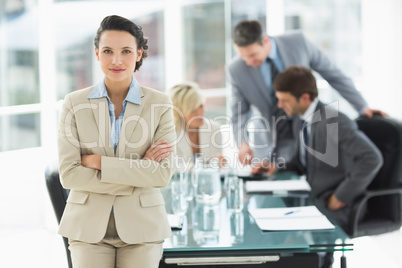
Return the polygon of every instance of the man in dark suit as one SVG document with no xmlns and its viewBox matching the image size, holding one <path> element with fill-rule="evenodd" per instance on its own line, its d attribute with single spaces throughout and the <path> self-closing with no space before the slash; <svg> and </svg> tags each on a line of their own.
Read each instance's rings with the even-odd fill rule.
<svg viewBox="0 0 402 268">
<path fill-rule="evenodd" d="M 277 100 L 278 108 L 283 110 L 288 116 L 295 117 L 292 121 L 292 136 L 294 141 L 292 150 L 296 151 L 296 166 L 307 174 L 307 179 L 311 187 L 313 196 L 322 202 L 336 221 L 343 229 L 347 229 L 350 212 L 354 200 L 363 193 L 382 165 L 383 161 L 381 154 L 375 146 L 357 127 L 356 123 L 338 111 L 335 104 L 326 105 L 318 100 L 318 92 L 315 79 L 310 69 L 300 66 L 291 66 L 276 76 L 273 86 Z M 271 163 L 261 163 L 254 165 L 253 174 L 268 170 L 268 174 L 275 172 L 275 165 Z M 320 267 L 325 268 L 332 267 L 333 259 L 333 253 L 329 253 L 323 255 L 319 253 Z"/>
<path fill-rule="evenodd" d="M 267 157 L 271 151 L 275 150 L 278 156 L 286 160 L 286 169 L 294 170 L 295 153 L 292 149 L 291 120 L 281 120 L 287 116 L 277 106 L 277 101 L 272 89 L 272 82 L 275 76 L 289 66 L 294 65 L 299 65 L 307 67 L 317 72 L 353 106 L 357 112 L 371 117 L 373 112 L 380 112 L 380 111 L 368 109 L 368 104 L 354 86 L 352 80 L 344 75 L 325 55 L 300 32 L 289 33 L 278 36 L 268 36 L 263 33 L 262 28 L 258 21 L 242 21 L 235 27 L 233 35 L 234 46 L 238 56 L 234 58 L 227 68 L 229 81 L 232 86 L 232 97 L 231 106 L 234 137 L 239 149 L 239 160 L 243 163 L 250 163 L 254 155 L 260 157 Z M 252 121 L 257 129 L 263 129 L 254 133 L 255 138 L 253 147 L 247 132 L 247 128 Z"/>
<path fill-rule="evenodd" d="M 310 69 L 299 66 L 290 66 L 276 77 L 273 85 L 278 102 L 278 108 L 283 109 L 288 116 L 295 116 L 293 123 L 293 135 L 296 141 L 295 151 L 297 151 L 300 169 L 304 169 L 307 175 L 307 179 L 311 187 L 314 196 L 323 202 L 339 225 L 344 228 L 347 226 L 351 206 L 356 198 L 364 192 L 382 165 L 383 161 L 381 154 L 374 144 L 357 128 L 357 124 L 346 116 L 338 111 L 334 105 L 326 105 L 319 101 L 316 81 Z"/>
</svg>

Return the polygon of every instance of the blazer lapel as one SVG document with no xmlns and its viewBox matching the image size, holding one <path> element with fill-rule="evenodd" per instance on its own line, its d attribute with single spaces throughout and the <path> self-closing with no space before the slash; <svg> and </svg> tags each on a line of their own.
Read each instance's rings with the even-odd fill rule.
<svg viewBox="0 0 402 268">
<path fill-rule="evenodd" d="M 114 152 L 110 137 L 111 133 L 111 125 L 109 112 L 108 105 L 106 98 L 99 98 L 97 99 L 89 99 L 92 106 L 92 110 L 94 118 L 98 128 L 98 132 L 99 138 L 98 136 L 99 147 L 103 147 L 105 155 L 112 156 L 114 155 Z"/>
<path fill-rule="evenodd" d="M 252 78 L 250 81 L 254 81 L 256 84 L 256 86 L 260 92 L 261 96 L 265 99 L 265 103 L 267 103 L 269 107 L 270 106 L 273 104 L 271 97 L 269 95 L 268 89 L 267 89 L 263 79 L 259 68 L 247 67 L 249 73 Z"/>
<path fill-rule="evenodd" d="M 200 148 L 200 152 L 202 153 L 205 158 L 205 156 L 209 157 L 212 156 L 210 150 L 211 144 L 210 137 L 210 133 L 212 133 L 212 130 L 210 129 L 208 129 L 208 127 L 206 123 L 204 123 L 201 127 L 199 131 L 199 145 L 203 147 L 204 148 Z M 209 130 L 208 132 L 205 130 Z M 209 127 L 211 128 L 211 126 Z M 206 146 L 207 145 L 209 146 Z"/>
<path fill-rule="evenodd" d="M 301 120 L 299 116 L 295 116 L 292 120 L 292 126 L 293 138 L 297 141 L 293 143 L 293 151 L 297 153 L 295 154 L 297 169 L 304 172 L 306 168 L 307 167 L 303 166 L 300 160 L 300 150 L 302 150 L 301 145 L 300 133 L 301 129 Z M 307 150 L 306 153 L 308 154 Z"/>
<path fill-rule="evenodd" d="M 293 133 L 293 137 L 295 138 L 297 142 L 294 143 L 294 150 L 295 152 L 299 152 L 300 148 L 300 127 L 301 121 L 300 123 L 300 118 L 299 116 L 295 116 L 293 119 L 292 129 Z"/>
<path fill-rule="evenodd" d="M 307 170 L 308 168 L 309 181 L 312 182 L 314 177 L 316 165 L 315 166 L 315 161 L 317 156 L 315 156 L 311 153 L 307 151 L 307 166 L 308 164 Z M 317 131 L 317 123 L 313 124 L 311 124 L 310 135 L 309 139 L 310 139 L 309 145 L 309 149 L 313 150 L 314 151 L 317 147 L 316 141 Z"/>
<path fill-rule="evenodd" d="M 325 109 L 324 105 L 320 102 L 319 101 L 316 108 L 312 118 L 311 129 L 312 134 L 310 146 L 312 149 L 320 153 L 325 154 L 326 140 L 327 135 L 326 134 L 326 130 Z M 320 129 L 320 133 L 318 135 L 318 133 L 319 128 Z M 316 138 L 319 136 L 320 134 L 320 138 Z"/>
<path fill-rule="evenodd" d="M 304 56 L 306 55 L 300 55 L 300 46 L 302 46 L 299 41 L 290 35 L 281 35 L 272 37 L 275 41 L 277 45 L 278 52 L 283 64 L 284 69 L 292 65 L 298 65 L 309 66 L 307 61 L 308 59 Z"/>
<path fill-rule="evenodd" d="M 288 54 L 289 49 L 287 47 L 287 43 L 282 41 L 281 37 L 279 36 L 275 36 L 277 37 L 270 37 L 274 39 L 277 45 L 277 49 L 280 57 L 284 66 L 284 68 L 286 68 L 291 65 L 292 65 L 292 62 L 289 57 Z"/>
<path fill-rule="evenodd" d="M 192 163 L 194 162 L 193 158 L 193 154 L 191 146 L 189 142 L 189 138 L 187 133 L 183 130 L 182 132 L 176 132 L 176 133 L 178 140 L 176 145 L 177 155 L 183 157 L 184 159 L 184 161 Z"/>
<path fill-rule="evenodd" d="M 309 148 L 313 151 L 314 155 L 312 153 L 308 153 L 308 159 L 309 169 L 311 172 L 311 177 L 314 177 L 317 162 L 321 157 L 321 155 L 325 154 L 326 138 L 326 134 L 322 135 L 326 132 L 325 123 L 326 125 L 324 110 L 324 105 L 320 102 L 318 102 L 317 106 L 314 113 L 312 117 L 310 141 L 311 139 Z M 318 138 L 319 134 L 323 136 Z M 324 125 L 324 127 L 321 126 Z M 320 129 L 320 134 L 319 132 Z"/>
</svg>

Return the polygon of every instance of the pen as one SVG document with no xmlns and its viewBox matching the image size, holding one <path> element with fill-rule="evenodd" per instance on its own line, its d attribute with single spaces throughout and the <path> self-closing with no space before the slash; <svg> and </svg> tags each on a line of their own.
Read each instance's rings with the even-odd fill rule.
<svg viewBox="0 0 402 268">
<path fill-rule="evenodd" d="M 286 216 L 287 215 L 293 214 L 301 211 L 299 210 L 293 210 L 295 211 L 290 211 L 285 213 L 284 215 Z"/>
</svg>

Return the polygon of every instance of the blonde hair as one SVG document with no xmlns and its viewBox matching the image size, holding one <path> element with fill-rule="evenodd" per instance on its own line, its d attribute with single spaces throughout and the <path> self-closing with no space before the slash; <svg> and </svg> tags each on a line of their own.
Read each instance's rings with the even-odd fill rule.
<svg viewBox="0 0 402 268">
<path fill-rule="evenodd" d="M 186 117 L 195 111 L 200 105 L 204 104 L 205 100 L 201 93 L 197 84 L 192 82 L 185 82 L 178 84 L 174 85 L 169 91 L 169 95 L 172 101 L 174 108 L 174 122 L 177 130 L 181 129 L 184 125 L 185 121 L 185 117 Z"/>
</svg>

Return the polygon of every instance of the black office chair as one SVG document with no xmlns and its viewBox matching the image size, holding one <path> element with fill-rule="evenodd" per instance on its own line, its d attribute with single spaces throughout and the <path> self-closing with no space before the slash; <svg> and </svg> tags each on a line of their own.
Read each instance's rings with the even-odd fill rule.
<svg viewBox="0 0 402 268">
<path fill-rule="evenodd" d="M 402 225 L 402 121 L 387 117 L 377 115 L 370 119 L 363 117 L 359 117 L 356 121 L 360 130 L 366 134 L 370 139 L 380 150 L 384 159 L 384 163 L 377 175 L 361 198 L 358 199 L 354 206 L 350 223 L 349 230 L 344 230 L 352 237 L 356 237 L 380 234 L 400 229 Z M 359 219 L 362 212 L 367 211 L 363 219 Z"/>
<path fill-rule="evenodd" d="M 63 188 L 60 182 L 59 178 L 59 174 L 58 167 L 57 163 L 52 163 L 47 166 L 45 171 L 45 175 L 46 183 L 48 191 L 54 210 L 58 223 L 60 223 L 61 218 L 63 214 L 65 206 L 66 206 L 66 202 L 68 195 L 68 191 Z M 68 247 L 69 246 L 67 238 L 63 237 L 67 258 L 69 268 L 72 268 L 71 256 Z"/>
</svg>

